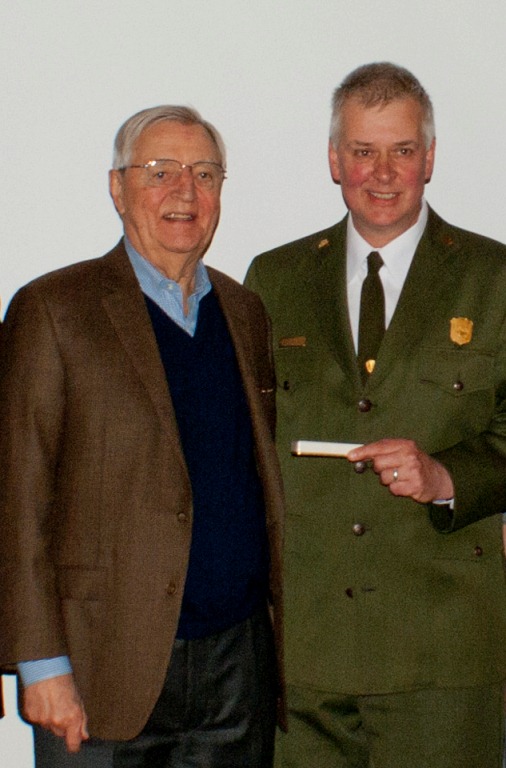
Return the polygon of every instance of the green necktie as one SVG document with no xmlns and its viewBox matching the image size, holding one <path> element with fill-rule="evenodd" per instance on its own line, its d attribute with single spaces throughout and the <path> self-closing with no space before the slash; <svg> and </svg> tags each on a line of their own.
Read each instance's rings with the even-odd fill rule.
<svg viewBox="0 0 506 768">
<path fill-rule="evenodd" d="M 371 252 L 368 256 L 368 273 L 363 283 L 361 295 L 359 325 L 358 362 L 363 385 L 374 368 L 378 352 L 385 330 L 385 303 L 383 287 L 379 274 L 379 270 L 383 264 L 383 260 L 378 252 Z"/>
</svg>

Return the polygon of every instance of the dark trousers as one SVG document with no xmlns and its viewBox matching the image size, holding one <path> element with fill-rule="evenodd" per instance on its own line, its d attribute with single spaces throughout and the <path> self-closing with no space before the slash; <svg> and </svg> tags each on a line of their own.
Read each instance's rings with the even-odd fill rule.
<svg viewBox="0 0 506 768">
<path fill-rule="evenodd" d="M 501 768 L 503 732 L 503 688 L 501 684 L 463 689 L 442 689 L 364 696 L 336 694 L 292 686 L 287 689 L 289 710 L 288 733 L 280 735 L 277 744 L 275 766 L 282 768 Z"/>
<path fill-rule="evenodd" d="M 70 756 L 62 739 L 38 727 L 34 728 L 36 768 L 240 768 L 268 768 L 272 767 L 276 709 L 276 671 L 272 631 L 266 611 L 262 610 L 246 621 L 212 637 L 187 641 L 177 639 L 162 692 L 144 729 L 135 739 L 125 742 L 115 742 L 92 739 L 84 743 L 79 753 Z M 142 669 L 138 673 L 142 685 Z"/>
</svg>

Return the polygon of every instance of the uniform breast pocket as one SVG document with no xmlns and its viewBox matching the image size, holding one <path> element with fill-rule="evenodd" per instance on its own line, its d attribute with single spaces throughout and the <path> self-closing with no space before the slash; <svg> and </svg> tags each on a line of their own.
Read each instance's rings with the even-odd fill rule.
<svg viewBox="0 0 506 768">
<path fill-rule="evenodd" d="M 432 349 L 426 350 L 419 367 L 419 378 L 426 395 L 423 399 L 438 423 L 439 428 L 445 433 L 447 444 L 452 440 L 459 441 L 483 431 L 487 426 L 494 413 L 495 401 L 494 372 L 494 357 L 489 354 L 459 349 Z M 434 428 L 434 419 L 430 419 L 431 423 Z"/>
<path fill-rule="evenodd" d="M 454 397 L 464 397 L 475 392 L 493 388 L 493 356 L 482 353 L 469 352 L 461 349 L 449 350 L 436 350 L 429 350 L 421 361 L 420 374 L 422 381 L 432 383 L 443 391 Z"/>
<path fill-rule="evenodd" d="M 276 380 L 278 392 L 283 392 L 289 394 L 295 394 L 301 389 L 311 384 L 316 378 L 316 359 L 313 351 L 304 346 L 295 346 L 293 347 L 281 347 L 274 352 L 276 375 Z"/>
<path fill-rule="evenodd" d="M 301 346 L 297 347 L 280 348 L 275 351 L 277 426 L 278 441 L 284 446 L 288 447 L 293 440 L 302 439 L 316 439 L 315 435 L 320 434 L 320 421 L 321 417 L 319 403 L 322 387 L 319 375 L 317 357 L 314 350 Z"/>
</svg>

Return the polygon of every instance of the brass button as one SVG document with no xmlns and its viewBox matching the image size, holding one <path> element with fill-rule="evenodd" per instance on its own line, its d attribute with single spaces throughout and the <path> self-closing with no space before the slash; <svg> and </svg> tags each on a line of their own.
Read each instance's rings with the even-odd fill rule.
<svg viewBox="0 0 506 768">
<path fill-rule="evenodd" d="M 177 516 L 179 522 L 183 523 L 186 522 L 187 518 L 187 517 L 186 513 L 182 512 L 179 512 Z"/>
<path fill-rule="evenodd" d="M 453 388 L 454 390 L 459 392 L 463 390 L 464 389 L 464 385 L 461 381 L 457 381 L 453 383 Z"/>
<path fill-rule="evenodd" d="M 355 523 L 352 528 L 353 534 L 356 536 L 362 536 L 365 534 L 366 530 L 365 526 L 363 524 L 359 523 Z"/>
<path fill-rule="evenodd" d="M 369 399 L 363 398 L 358 403 L 358 410 L 362 413 L 366 413 L 370 411 L 372 407 L 372 403 Z"/>
<path fill-rule="evenodd" d="M 367 469 L 367 462 L 363 461 L 359 461 L 355 462 L 353 467 L 354 471 L 358 474 L 360 474 L 364 473 Z"/>
<path fill-rule="evenodd" d="M 474 554 L 478 557 L 479 557 L 483 555 L 483 550 L 481 546 L 475 546 L 474 550 Z"/>
<path fill-rule="evenodd" d="M 166 589 L 166 593 L 170 596 L 174 595 L 176 591 L 176 585 L 174 582 L 170 582 L 167 586 Z"/>
<path fill-rule="evenodd" d="M 351 588 L 347 588 L 345 589 L 345 593 L 349 598 L 353 598 L 353 589 Z"/>
</svg>

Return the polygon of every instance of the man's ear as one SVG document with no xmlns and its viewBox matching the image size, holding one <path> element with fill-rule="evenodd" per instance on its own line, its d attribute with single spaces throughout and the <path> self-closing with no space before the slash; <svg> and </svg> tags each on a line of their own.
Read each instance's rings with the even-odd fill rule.
<svg viewBox="0 0 506 768">
<path fill-rule="evenodd" d="M 425 183 L 428 184 L 431 179 L 434 167 L 436 143 L 435 137 L 432 141 L 430 146 L 426 153 L 425 170 Z"/>
<path fill-rule="evenodd" d="M 125 209 L 123 199 L 123 179 L 121 171 L 113 169 L 109 171 L 109 191 L 115 206 L 116 210 L 121 217 L 123 214 Z"/>
<path fill-rule="evenodd" d="M 333 180 L 335 184 L 340 184 L 340 173 L 338 156 L 337 151 L 330 140 L 328 151 L 329 164 L 331 175 Z"/>
</svg>

